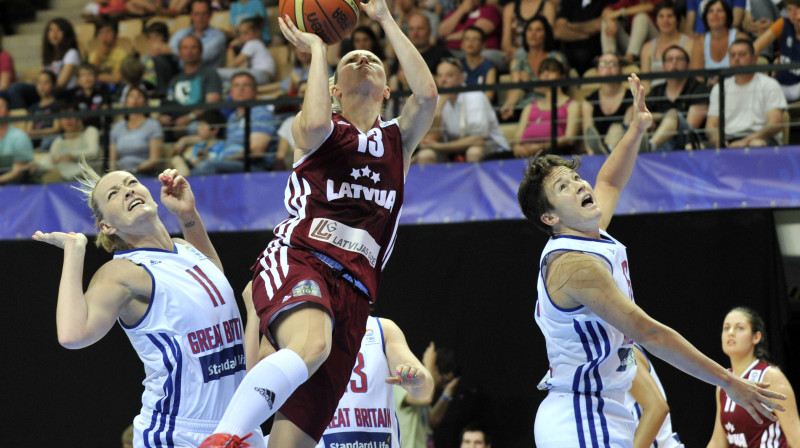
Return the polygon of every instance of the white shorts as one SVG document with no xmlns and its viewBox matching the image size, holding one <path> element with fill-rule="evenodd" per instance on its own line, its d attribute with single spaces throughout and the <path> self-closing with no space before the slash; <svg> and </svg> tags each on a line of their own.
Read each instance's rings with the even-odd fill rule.
<svg viewBox="0 0 800 448">
<path fill-rule="evenodd" d="M 538 409 L 534 425 L 535 443 L 538 448 L 561 448 L 565 447 L 586 448 L 601 448 L 605 447 L 622 448 L 632 448 L 636 425 L 628 407 L 625 406 L 625 392 L 606 393 L 602 397 L 550 391 Z"/>
<path fill-rule="evenodd" d="M 211 422 L 204 420 L 193 420 L 176 417 L 173 425 L 153 425 L 150 417 L 140 414 L 134 418 L 134 435 L 133 444 L 134 448 L 172 447 L 179 448 L 196 448 L 209 436 L 213 434 L 218 422 Z M 259 427 L 245 441 L 255 448 L 267 448 L 261 431 Z"/>
</svg>

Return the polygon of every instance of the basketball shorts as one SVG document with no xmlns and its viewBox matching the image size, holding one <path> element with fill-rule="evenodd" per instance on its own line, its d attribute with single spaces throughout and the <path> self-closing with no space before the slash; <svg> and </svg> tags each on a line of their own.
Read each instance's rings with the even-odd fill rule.
<svg viewBox="0 0 800 448">
<path fill-rule="evenodd" d="M 143 411 L 134 418 L 134 435 L 133 444 L 134 448 L 152 448 L 166 446 L 178 448 L 196 448 L 209 436 L 213 433 L 218 424 L 218 421 L 197 420 L 161 415 L 164 420 L 160 421 L 159 414 Z M 255 428 L 252 435 L 245 440 L 255 448 L 267 448 L 260 428 Z"/>
</svg>

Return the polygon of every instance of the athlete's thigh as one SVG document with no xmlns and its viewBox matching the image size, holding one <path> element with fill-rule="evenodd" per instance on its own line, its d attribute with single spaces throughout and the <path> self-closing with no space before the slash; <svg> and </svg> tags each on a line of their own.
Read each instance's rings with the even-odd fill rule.
<svg viewBox="0 0 800 448">
<path fill-rule="evenodd" d="M 314 448 L 318 443 L 297 426 L 285 417 L 282 413 L 278 412 L 275 417 L 271 432 L 268 439 L 269 441 L 268 448 L 285 448 L 289 447 L 300 448 Z"/>
<path fill-rule="evenodd" d="M 616 448 L 631 448 L 635 429 L 633 417 L 624 405 L 624 398 L 617 400 L 607 397 L 590 396 L 579 394 L 550 392 L 537 411 L 534 429 L 536 448 L 550 448 L 593 446 L 608 446 Z"/>
</svg>

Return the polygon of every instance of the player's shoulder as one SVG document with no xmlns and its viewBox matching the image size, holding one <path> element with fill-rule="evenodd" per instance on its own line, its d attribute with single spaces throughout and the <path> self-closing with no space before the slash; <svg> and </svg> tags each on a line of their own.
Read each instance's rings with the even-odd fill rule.
<svg viewBox="0 0 800 448">
<path fill-rule="evenodd" d="M 778 366 L 774 365 L 769 365 L 765 369 L 762 379 L 763 382 L 772 383 L 788 383 L 788 380 L 785 375 Z"/>
<path fill-rule="evenodd" d="M 129 259 L 125 258 L 114 258 L 101 266 L 95 273 L 92 279 L 92 283 L 108 283 L 127 284 L 147 282 L 149 284 L 150 280 L 146 270 L 141 266 Z"/>
</svg>

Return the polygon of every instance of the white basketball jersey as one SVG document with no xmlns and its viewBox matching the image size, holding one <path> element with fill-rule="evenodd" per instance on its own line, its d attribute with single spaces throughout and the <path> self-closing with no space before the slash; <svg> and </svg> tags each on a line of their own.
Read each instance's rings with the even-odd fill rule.
<svg viewBox="0 0 800 448">
<path fill-rule="evenodd" d="M 594 255 L 604 262 L 611 271 L 614 281 L 621 291 L 633 300 L 633 295 L 629 277 L 626 247 L 601 230 L 602 239 L 598 240 L 568 236 L 553 237 L 548 241 L 541 256 L 535 319 L 545 338 L 550 370 L 538 388 L 563 392 L 576 392 L 587 395 L 628 390 L 635 375 L 635 359 L 632 349 L 632 341 L 585 306 L 568 309 L 559 308 L 550 299 L 545 283 L 550 254 L 562 251 L 576 251 Z"/>
<path fill-rule="evenodd" d="M 175 427 L 187 422 L 216 424 L 221 418 L 236 388 L 244 376 L 246 370 L 241 317 L 231 286 L 219 268 L 197 249 L 185 243 L 175 243 L 173 251 L 154 249 L 140 249 L 114 253 L 114 258 L 126 258 L 145 268 L 153 279 L 152 293 L 148 310 L 138 323 L 130 327 L 120 322 L 145 367 L 144 388 L 141 415 L 151 425 L 141 433 L 145 446 L 172 446 L 171 440 Z"/>
<path fill-rule="evenodd" d="M 653 448 L 681 448 L 684 446 L 680 441 L 677 433 L 674 433 L 671 424 L 671 414 L 668 413 L 657 435 L 655 440 L 651 446 Z M 629 392 L 626 392 L 626 399 L 633 404 L 632 413 L 638 427 L 642 412 L 642 408 Z M 649 369 L 649 373 L 657 385 L 666 402 L 666 393 L 651 361 Z M 645 351 L 639 347 L 643 354 L 647 355 Z"/>
<path fill-rule="evenodd" d="M 322 448 L 353 447 L 400 448 L 399 430 L 397 425 L 394 404 L 393 386 L 384 381 L 391 376 L 385 352 L 385 345 L 381 326 L 378 317 L 369 317 L 367 327 L 350 381 L 331 422 L 325 431 L 317 447 Z"/>
</svg>

